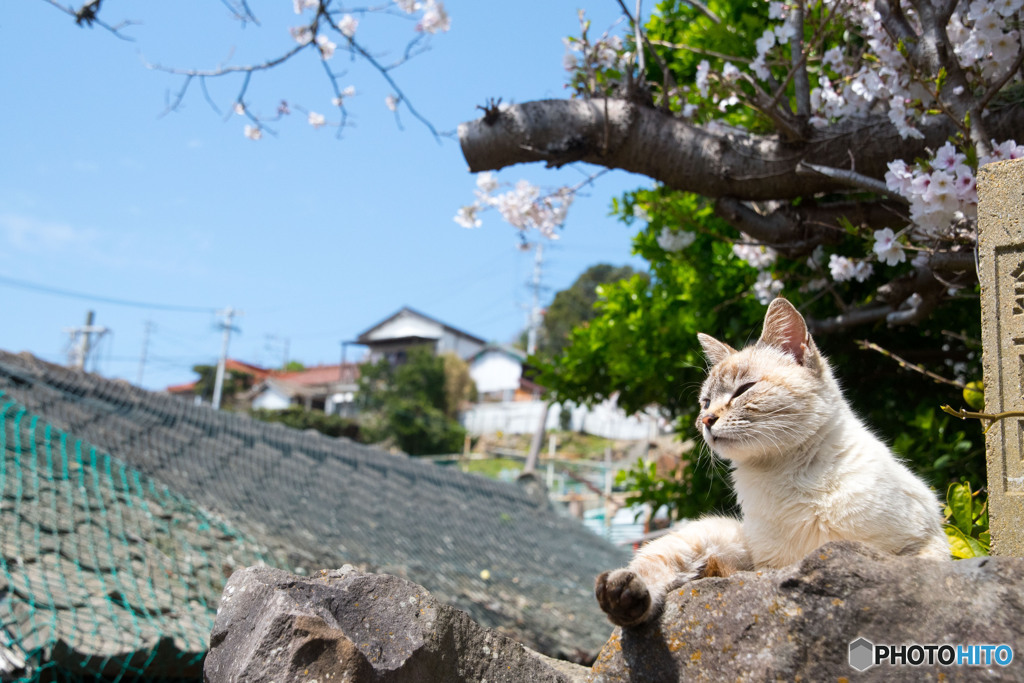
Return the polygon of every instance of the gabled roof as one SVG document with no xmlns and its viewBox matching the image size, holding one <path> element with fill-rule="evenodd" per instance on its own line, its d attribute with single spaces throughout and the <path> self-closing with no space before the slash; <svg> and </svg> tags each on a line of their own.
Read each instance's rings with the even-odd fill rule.
<svg viewBox="0 0 1024 683">
<path fill-rule="evenodd" d="M 407 315 L 412 315 L 436 324 L 442 327 L 448 331 L 480 344 L 486 344 L 485 340 L 450 325 L 406 306 L 384 320 L 374 325 L 357 336 L 357 343 L 369 345 L 379 343 L 387 340 L 374 340 L 370 338 L 373 332 L 383 327 L 402 316 Z"/>
<path fill-rule="evenodd" d="M 478 352 L 472 356 L 469 360 L 471 362 L 488 353 L 501 353 L 521 363 L 525 363 L 528 355 L 523 351 L 510 345 L 490 343 Z"/>
</svg>

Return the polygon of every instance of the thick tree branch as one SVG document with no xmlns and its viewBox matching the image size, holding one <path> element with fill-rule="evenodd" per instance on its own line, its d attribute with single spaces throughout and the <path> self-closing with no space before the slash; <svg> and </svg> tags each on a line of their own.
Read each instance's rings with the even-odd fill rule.
<svg viewBox="0 0 1024 683">
<path fill-rule="evenodd" d="M 784 255 L 793 258 L 810 252 L 818 245 L 840 243 L 846 234 L 840 223 L 841 218 L 868 231 L 890 226 L 899 218 L 899 212 L 903 207 L 897 203 L 884 201 L 842 201 L 819 204 L 807 203 L 796 207 L 784 202 L 765 211 L 763 207 L 755 207 L 731 197 L 717 199 L 714 213 L 755 240 L 775 249 Z"/>
<path fill-rule="evenodd" d="M 460 146 L 472 172 L 495 170 L 520 163 L 543 162 L 555 168 L 577 160 L 646 175 L 673 189 L 696 192 L 708 197 L 732 197 L 751 200 L 782 199 L 847 189 L 847 184 L 826 176 L 808 177 L 796 172 L 800 161 L 834 168 L 849 167 L 852 162 L 860 175 L 881 180 L 893 158 L 914 159 L 924 146 L 940 147 L 955 130 L 952 122 L 936 117 L 921 127 L 925 140 L 903 140 L 885 115 L 844 121 L 812 134 L 804 141 L 789 144 L 775 136 L 761 136 L 723 126 L 715 128 L 695 126 L 659 110 L 635 105 L 623 100 L 541 100 L 507 107 L 489 119 L 483 118 L 459 125 Z M 1024 107 L 1013 105 L 988 118 L 990 128 L 1014 131 L 1024 127 Z"/>
</svg>

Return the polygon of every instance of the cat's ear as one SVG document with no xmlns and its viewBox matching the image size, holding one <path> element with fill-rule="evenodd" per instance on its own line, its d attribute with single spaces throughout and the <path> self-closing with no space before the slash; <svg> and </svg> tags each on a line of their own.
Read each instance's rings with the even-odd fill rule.
<svg viewBox="0 0 1024 683">
<path fill-rule="evenodd" d="M 817 350 L 809 334 L 803 317 L 789 301 L 783 298 L 775 298 L 767 310 L 760 342 L 783 351 L 791 356 L 801 365 L 814 366 L 817 354 Z"/>
<path fill-rule="evenodd" d="M 730 355 L 737 352 L 732 347 L 706 334 L 698 333 L 697 337 L 711 366 L 716 365 Z"/>
</svg>

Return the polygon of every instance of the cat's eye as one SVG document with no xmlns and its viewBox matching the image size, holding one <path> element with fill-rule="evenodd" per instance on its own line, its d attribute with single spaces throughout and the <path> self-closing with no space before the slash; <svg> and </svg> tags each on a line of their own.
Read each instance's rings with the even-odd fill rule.
<svg viewBox="0 0 1024 683">
<path fill-rule="evenodd" d="M 741 385 L 737 388 L 732 396 L 732 399 L 735 399 L 746 392 L 756 384 L 756 382 L 748 382 Z"/>
<path fill-rule="evenodd" d="M 710 403 L 710 399 L 705 398 L 700 402 L 703 409 L 706 410 L 709 408 Z"/>
</svg>

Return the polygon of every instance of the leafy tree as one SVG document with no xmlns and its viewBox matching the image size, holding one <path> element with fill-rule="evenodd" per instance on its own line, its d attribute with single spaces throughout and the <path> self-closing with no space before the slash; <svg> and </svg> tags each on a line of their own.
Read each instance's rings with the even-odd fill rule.
<svg viewBox="0 0 1024 683">
<path fill-rule="evenodd" d="M 313 429 L 326 435 L 334 437 L 344 437 L 355 440 L 360 442 L 361 438 L 359 426 L 355 420 L 334 415 L 328 415 L 318 410 L 307 410 L 300 406 L 294 405 L 282 410 L 273 410 L 261 409 L 253 410 L 251 414 L 254 418 L 263 421 L 283 424 L 289 427 L 302 430 Z"/>
<path fill-rule="evenodd" d="M 457 419 L 460 410 L 464 402 L 475 402 L 477 395 L 476 386 L 470 374 L 468 364 L 452 352 L 441 354 L 445 378 L 445 410 L 446 416 L 453 420 Z"/>
<path fill-rule="evenodd" d="M 433 355 L 428 348 L 418 347 L 409 350 L 404 363 L 392 365 L 387 359 L 361 365 L 359 399 L 363 412 L 361 426 L 366 442 L 377 442 L 392 440 L 401 450 L 412 455 L 446 454 L 461 451 L 466 432 L 462 426 L 452 418 L 459 407 L 450 405 L 444 358 Z"/>
<path fill-rule="evenodd" d="M 569 47 L 571 99 L 528 102 L 486 110 L 483 117 L 460 127 L 460 141 L 471 170 L 479 173 L 477 200 L 458 215 L 463 224 L 493 207 L 514 227 L 549 233 L 561 225 L 574 188 L 561 188 L 546 196 L 526 184 L 503 190 L 490 171 L 529 161 L 555 166 L 579 161 L 643 174 L 657 181 L 656 189 L 628 193 L 614 204 L 622 221 L 641 224 L 633 249 L 650 262 L 651 282 L 629 280 L 604 287 L 596 318 L 574 332 L 562 357 L 545 367 L 540 381 L 559 398 L 593 402 L 617 392 L 628 411 L 657 403 L 686 430 L 696 414 L 694 397 L 705 366 L 693 334 L 702 330 L 738 345 L 756 336 L 766 302 L 782 293 L 800 308 L 859 412 L 941 490 L 951 480 L 984 481 L 983 443 L 976 427 L 959 428 L 937 412 L 938 404 L 958 401 L 967 381 L 980 376 L 979 310 L 975 260 L 977 199 L 974 177 L 984 163 L 1024 155 L 1014 138 L 1024 123 L 1018 2 L 890 2 L 750 3 L 711 0 L 706 5 L 664 0 L 643 27 L 631 22 L 625 35 L 593 36 L 586 21 Z M 728 504 L 713 493 L 717 479 L 691 461 L 682 504 L 690 510 Z"/>
<path fill-rule="evenodd" d="M 222 407 L 226 407 L 234 403 L 237 395 L 243 393 L 252 387 L 254 382 L 253 376 L 247 373 L 226 368 L 222 389 Z M 213 396 L 216 378 L 217 366 L 200 364 L 193 366 L 192 370 L 200 376 L 193 390 L 196 395 L 201 396 L 204 401 L 211 401 Z"/>
<path fill-rule="evenodd" d="M 572 99 L 535 101 L 488 109 L 482 118 L 460 126 L 461 147 L 472 171 L 491 171 L 530 161 L 556 166 L 579 161 L 648 175 L 664 190 L 695 193 L 731 230 L 722 236 L 789 259 L 777 262 L 753 258 L 761 293 L 805 285 L 835 304 L 817 309 L 811 325 L 821 332 L 865 328 L 881 322 L 894 327 L 918 324 L 974 290 L 977 199 L 974 180 L 978 167 L 990 161 L 1024 156 L 1024 148 L 1013 139 L 1024 123 L 1017 2 L 889 2 L 751 3 L 722 0 L 703 4 L 664 0 L 644 26 L 630 25 L 625 35 L 592 36 L 587 21 L 570 47 Z M 497 195 L 498 184 L 488 172 L 480 174 L 478 200 L 461 211 L 460 222 L 479 221 L 479 212 L 495 206 L 512 226 L 550 232 L 559 226 L 574 188 L 562 188 L 545 197 L 526 184 Z M 822 276 L 803 284 L 784 266 L 817 253 Z M 684 247 L 677 225 L 666 225 L 659 237 Z"/>
<path fill-rule="evenodd" d="M 589 320 L 594 316 L 594 305 L 598 299 L 601 286 L 637 275 L 644 279 L 643 273 L 639 275 L 629 266 L 618 267 L 602 263 L 590 267 L 579 276 L 569 288 L 559 291 L 554 297 L 545 314 L 538 341 L 538 352 L 548 357 L 557 356 L 567 343 L 572 329 Z"/>
<path fill-rule="evenodd" d="M 285 372 L 296 372 L 303 371 L 307 368 L 303 363 L 295 360 L 290 360 L 282 366 L 281 370 Z"/>
<path fill-rule="evenodd" d="M 540 368 L 539 380 L 558 399 L 594 404 L 618 392 L 618 403 L 631 413 L 656 404 L 675 422 L 680 433 L 690 435 L 698 412 L 696 394 L 705 374 L 705 363 L 695 333 L 708 332 L 739 347 L 758 336 L 765 307 L 756 294 L 759 271 L 743 257 L 749 245 L 698 196 L 661 189 L 629 193 L 614 205 L 625 222 L 637 221 L 637 213 L 645 214 L 645 226 L 634 239 L 634 251 L 650 262 L 650 279 L 632 278 L 603 286 L 593 320 L 573 330 L 562 356 L 546 361 L 534 358 Z M 938 404 L 956 401 L 962 389 L 954 384 L 937 384 L 919 372 L 903 369 L 876 352 L 863 350 L 855 336 L 833 333 L 815 335 L 858 411 L 908 460 L 940 490 L 955 480 L 984 481 L 983 439 L 977 429 L 950 419 L 938 410 Z M 979 372 L 979 324 L 973 299 L 945 301 L 938 315 L 919 323 L 912 333 L 878 323 L 861 331 L 876 344 L 932 371 L 966 377 Z M 649 502 L 675 501 L 673 515 L 690 516 L 733 505 L 725 483 L 725 469 L 704 450 L 691 454 L 681 476 L 669 481 L 655 479 L 642 463 L 621 483 L 641 491 Z M 786 295 L 808 315 L 834 310 L 836 300 L 798 286 Z M 796 282 L 810 282 L 821 274 L 813 259 L 792 260 L 776 255 L 774 266 Z M 681 224 L 691 229 L 692 241 L 685 249 L 665 249 L 662 227 Z"/>
</svg>

